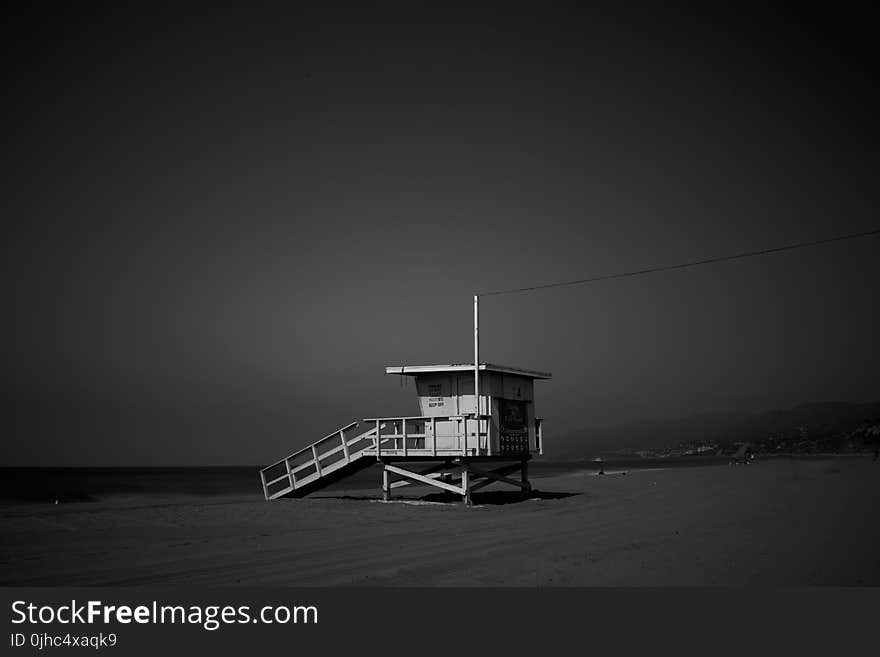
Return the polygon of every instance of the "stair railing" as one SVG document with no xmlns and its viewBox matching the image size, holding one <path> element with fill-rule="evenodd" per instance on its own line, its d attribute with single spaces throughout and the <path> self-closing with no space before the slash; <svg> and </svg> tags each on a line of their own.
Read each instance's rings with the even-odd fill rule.
<svg viewBox="0 0 880 657">
<path fill-rule="evenodd" d="M 299 473 L 313 468 L 318 478 L 322 477 L 324 468 L 329 467 L 321 463 L 328 458 L 342 452 L 341 462 L 349 463 L 359 456 L 361 452 L 372 447 L 372 442 L 352 449 L 359 441 L 368 440 L 373 432 L 372 429 L 366 432 L 350 438 L 345 437 L 346 432 L 358 426 L 359 422 L 352 422 L 315 442 L 260 470 L 265 499 L 271 498 L 273 488 L 286 480 L 288 489 L 295 489 L 299 483 L 298 479 L 305 479 Z M 270 479 L 270 471 L 284 465 L 283 474 Z M 308 453 L 312 457 L 298 465 L 292 465 L 295 460 Z M 334 447 L 322 452 L 323 447 L 329 443 L 333 443 Z"/>
</svg>

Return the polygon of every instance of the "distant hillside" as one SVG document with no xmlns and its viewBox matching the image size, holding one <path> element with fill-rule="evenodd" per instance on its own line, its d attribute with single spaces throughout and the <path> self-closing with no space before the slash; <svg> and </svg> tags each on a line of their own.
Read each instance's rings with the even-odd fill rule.
<svg viewBox="0 0 880 657">
<path fill-rule="evenodd" d="M 548 438 L 548 450 L 554 459 L 586 458 L 623 449 L 655 449 L 674 446 L 680 443 L 708 442 L 727 443 L 742 441 L 765 441 L 770 437 L 818 439 L 837 434 L 854 431 L 867 420 L 880 424 L 880 401 L 861 404 L 842 402 L 807 403 L 792 408 L 754 413 L 707 413 L 671 420 L 628 423 L 610 427 L 589 428 Z"/>
</svg>

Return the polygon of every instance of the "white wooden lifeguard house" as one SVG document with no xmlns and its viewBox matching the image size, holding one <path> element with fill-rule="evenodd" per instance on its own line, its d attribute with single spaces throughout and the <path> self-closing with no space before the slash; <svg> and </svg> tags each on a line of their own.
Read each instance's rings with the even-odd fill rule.
<svg viewBox="0 0 880 657">
<path fill-rule="evenodd" d="M 476 369 L 473 364 L 386 367 L 386 374 L 414 377 L 421 414 L 407 417 L 382 417 L 365 419 L 366 431 L 356 421 L 260 471 L 265 499 L 304 496 L 365 467 L 381 462 L 383 499 L 388 500 L 393 489 L 412 484 L 430 485 L 462 496 L 467 505 L 471 503 L 471 493 L 493 482 L 513 485 L 527 495 L 531 490 L 528 478 L 528 462 L 535 453 L 543 453 L 542 420 L 535 415 L 534 380 L 552 378 L 549 373 L 482 363 Z M 519 480 L 508 477 L 518 470 Z M 474 392 L 477 385 L 479 389 L 478 404 Z"/>
</svg>

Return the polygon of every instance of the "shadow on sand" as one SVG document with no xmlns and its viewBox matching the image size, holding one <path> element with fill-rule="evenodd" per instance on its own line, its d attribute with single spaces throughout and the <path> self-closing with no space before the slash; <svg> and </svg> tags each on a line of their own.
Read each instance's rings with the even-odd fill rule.
<svg viewBox="0 0 880 657">
<path fill-rule="evenodd" d="M 476 492 L 472 494 L 472 504 L 477 505 L 502 505 L 520 503 L 532 500 L 557 500 L 579 495 L 582 493 L 562 492 L 555 492 L 532 490 L 528 497 L 517 491 L 505 491 L 494 491 Z M 420 498 L 420 500 L 430 502 L 460 503 L 462 499 L 460 495 L 445 492 L 441 493 L 432 493 Z"/>
<path fill-rule="evenodd" d="M 527 498 L 517 491 L 495 491 L 477 492 L 472 495 L 472 505 L 502 505 L 520 503 L 535 500 L 556 500 L 581 495 L 581 493 L 563 492 L 554 492 L 533 490 Z M 392 502 L 419 502 L 439 504 L 462 504 L 462 496 L 449 492 L 433 493 L 419 497 L 398 497 L 392 498 Z M 326 499 L 360 501 L 377 501 L 377 497 L 373 495 L 356 496 L 352 495 L 322 495 L 313 497 L 316 499 Z"/>
</svg>

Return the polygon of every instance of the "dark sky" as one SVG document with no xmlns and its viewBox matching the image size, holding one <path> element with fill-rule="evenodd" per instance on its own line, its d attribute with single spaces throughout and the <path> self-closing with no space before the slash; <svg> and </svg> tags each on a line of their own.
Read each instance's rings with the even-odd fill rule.
<svg viewBox="0 0 880 657">
<path fill-rule="evenodd" d="M 6 21 L 6 140 L 3 339 L 7 409 L 4 465 L 258 464 L 272 461 L 356 418 L 417 412 L 414 389 L 383 373 L 386 365 L 471 361 L 473 293 L 636 269 L 872 229 L 878 225 L 877 122 L 871 22 L 859 15 L 677 14 L 595 10 L 463 11 L 406 4 L 396 10 L 304 10 L 285 13 L 43 14 Z M 880 400 L 878 237 L 769 256 L 587 286 L 487 298 L 481 303 L 484 360 L 552 371 L 555 379 L 538 384 L 538 405 L 549 437 L 591 427 L 717 410 L 759 410 L 812 401 Z"/>
</svg>

